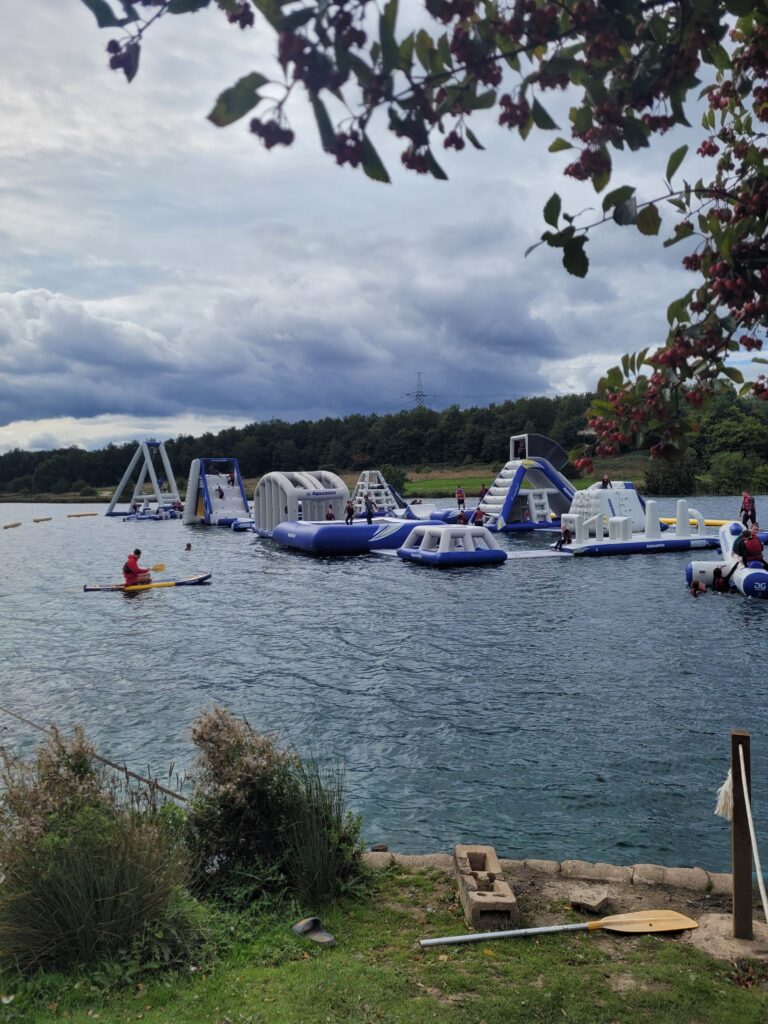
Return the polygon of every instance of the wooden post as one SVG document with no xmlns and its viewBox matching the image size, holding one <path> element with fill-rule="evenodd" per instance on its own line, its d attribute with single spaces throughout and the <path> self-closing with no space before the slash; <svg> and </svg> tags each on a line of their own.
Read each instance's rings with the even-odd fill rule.
<svg viewBox="0 0 768 1024">
<path fill-rule="evenodd" d="M 743 750 L 746 779 L 746 795 L 751 799 L 750 733 L 735 729 L 731 734 L 731 747 L 733 790 L 732 847 L 733 892 L 733 937 L 741 939 L 753 940 L 752 899 L 753 895 L 752 876 L 752 852 L 742 775 L 741 760 L 739 756 L 739 747 Z"/>
</svg>

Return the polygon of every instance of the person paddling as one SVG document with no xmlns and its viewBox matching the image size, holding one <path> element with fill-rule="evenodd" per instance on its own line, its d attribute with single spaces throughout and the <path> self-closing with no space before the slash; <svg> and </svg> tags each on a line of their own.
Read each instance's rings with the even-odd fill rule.
<svg viewBox="0 0 768 1024">
<path fill-rule="evenodd" d="M 141 556 L 141 550 L 137 548 L 130 554 L 129 554 L 123 567 L 124 583 L 125 586 L 130 586 L 147 583 L 151 582 L 150 570 L 139 566 L 139 560 Z"/>
</svg>

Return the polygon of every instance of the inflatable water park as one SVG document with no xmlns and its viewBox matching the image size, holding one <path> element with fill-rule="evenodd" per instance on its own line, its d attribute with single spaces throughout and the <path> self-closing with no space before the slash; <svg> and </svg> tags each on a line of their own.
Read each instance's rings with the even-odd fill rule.
<svg viewBox="0 0 768 1024">
<path fill-rule="evenodd" d="M 351 493 L 343 478 L 328 470 L 271 472 L 258 479 L 251 506 L 236 457 L 202 457 L 192 460 L 184 505 L 179 501 L 170 464 L 163 444 L 149 440 L 138 447 L 110 503 L 107 515 L 121 515 L 126 521 L 180 516 L 185 525 L 217 526 L 254 533 L 288 549 L 324 557 L 359 555 L 388 551 L 413 564 L 450 566 L 502 564 L 508 553 L 487 538 L 494 534 L 548 531 L 561 537 L 546 550 L 517 551 L 515 557 L 624 555 L 723 547 L 722 534 L 708 530 L 722 521 L 707 520 L 683 499 L 678 501 L 676 518 L 660 519 L 655 500 L 645 501 L 631 481 L 601 482 L 579 492 L 563 473 L 569 458 L 560 445 L 541 434 L 525 433 L 509 437 L 509 458 L 475 505 L 464 509 L 458 504 L 443 508 L 407 502 L 378 470 L 363 470 Z M 134 473 L 136 478 L 128 511 L 114 510 Z M 147 482 L 153 492 L 154 508 L 145 492 Z M 749 585 L 757 593 L 761 580 Z"/>
<path fill-rule="evenodd" d="M 718 560 L 702 561 L 691 561 L 686 568 L 686 582 L 691 587 L 697 582 L 714 589 L 737 591 L 745 596 L 760 599 L 768 599 L 768 571 L 762 561 L 749 559 L 748 554 L 746 564 L 738 549 L 738 541 L 749 533 L 740 522 L 727 522 L 720 527 L 718 538 L 721 556 Z M 768 530 L 757 534 L 759 541 L 764 544 L 768 542 Z M 721 582 L 716 586 L 718 577 Z"/>
<path fill-rule="evenodd" d="M 139 444 L 108 505 L 106 516 L 123 517 L 124 521 L 170 520 L 181 518 L 182 504 L 178 493 L 176 481 L 164 443 L 147 439 Z M 120 510 L 116 508 L 137 469 L 137 475 L 127 509 Z M 151 495 L 145 494 L 145 487 L 148 482 L 151 489 Z M 160 464 L 159 468 L 155 463 L 156 458 Z"/>
</svg>

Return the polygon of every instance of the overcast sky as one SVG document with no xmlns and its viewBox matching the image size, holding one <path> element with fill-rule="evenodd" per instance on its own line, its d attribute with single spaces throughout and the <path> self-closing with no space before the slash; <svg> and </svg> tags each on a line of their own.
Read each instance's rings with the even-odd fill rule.
<svg viewBox="0 0 768 1024">
<path fill-rule="evenodd" d="M 292 148 L 267 151 L 247 130 L 247 120 L 217 130 L 205 118 L 219 92 L 253 69 L 270 72 L 273 36 L 261 27 L 246 33 L 230 26 L 216 9 L 159 22 L 149 33 L 135 82 L 107 69 L 106 42 L 115 31 L 102 31 L 79 0 L 3 0 L 4 26 L 0 53 L 0 449 L 101 445 L 152 436 L 164 438 L 277 417 L 290 420 L 407 408 L 420 372 L 428 405 L 479 405 L 508 398 L 589 390 L 622 353 L 663 341 L 666 305 L 693 283 L 678 263 L 683 254 L 629 228 L 604 227 L 589 246 L 592 268 L 586 281 L 568 276 L 554 251 L 543 246 L 524 260 L 524 251 L 542 233 L 541 206 L 556 189 L 570 211 L 600 204 L 592 191 L 561 176 L 569 154 L 547 155 L 551 134 L 524 143 L 489 119 L 475 127 L 488 149 L 439 155 L 451 181 L 438 182 L 400 170 L 398 141 L 373 133 L 394 181 L 380 185 L 324 156 L 303 97 L 290 108 L 298 139 Z M 666 158 L 682 140 L 699 144 L 701 129 L 661 140 L 651 159 L 626 159 L 613 184 L 629 182 L 646 198 L 661 194 Z M 697 178 L 703 172 L 694 154 L 679 173 Z"/>
</svg>

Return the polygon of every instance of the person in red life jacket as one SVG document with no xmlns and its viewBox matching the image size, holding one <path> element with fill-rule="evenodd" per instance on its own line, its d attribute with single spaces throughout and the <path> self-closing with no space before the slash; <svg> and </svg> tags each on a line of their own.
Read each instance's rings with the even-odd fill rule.
<svg viewBox="0 0 768 1024">
<path fill-rule="evenodd" d="M 335 520 L 335 513 L 332 505 L 329 504 L 325 513 L 325 519 L 330 521 L 331 520 Z"/>
<path fill-rule="evenodd" d="M 460 483 L 456 490 L 455 495 L 457 503 L 457 507 L 462 510 L 465 508 L 465 492 Z"/>
<path fill-rule="evenodd" d="M 750 496 L 749 492 L 743 491 L 742 500 L 739 513 L 742 519 L 742 525 L 746 528 L 749 522 L 756 523 L 756 507 L 754 497 Z"/>
<path fill-rule="evenodd" d="M 488 492 L 488 488 L 483 484 L 481 484 L 479 495 L 479 501 L 481 504 Z"/>
<path fill-rule="evenodd" d="M 151 582 L 150 570 L 141 567 L 138 560 L 141 556 L 141 550 L 137 548 L 127 558 L 123 568 L 124 581 L 125 586 L 129 586 Z"/>
<path fill-rule="evenodd" d="M 457 519 L 457 524 L 462 525 L 468 525 L 468 520 L 464 509 L 460 508 Z"/>
<path fill-rule="evenodd" d="M 479 505 L 475 509 L 472 517 L 472 521 L 473 525 L 477 525 L 482 526 L 484 523 L 484 514 L 482 510 Z"/>
<path fill-rule="evenodd" d="M 757 562 L 761 564 L 763 568 L 768 569 L 768 564 L 763 557 L 763 545 L 758 536 L 759 524 L 754 523 L 750 533 L 745 539 L 741 547 L 741 555 L 744 565 L 748 567 L 750 563 Z"/>
</svg>

